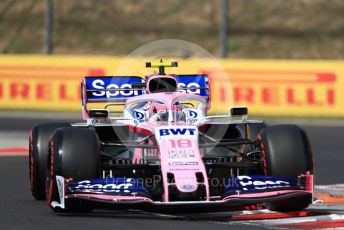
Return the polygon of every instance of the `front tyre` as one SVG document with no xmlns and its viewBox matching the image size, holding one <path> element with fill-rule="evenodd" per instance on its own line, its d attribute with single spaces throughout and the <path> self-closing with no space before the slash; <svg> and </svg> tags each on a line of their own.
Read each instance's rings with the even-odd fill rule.
<svg viewBox="0 0 344 230">
<path fill-rule="evenodd" d="M 265 175 L 272 176 L 297 177 L 301 174 L 309 173 L 313 173 L 313 165 L 312 154 L 308 138 L 306 134 L 302 129 L 295 125 L 277 125 L 275 126 L 270 126 L 261 130 L 261 131 L 257 138 L 258 143 L 261 149 L 262 157 L 264 161 L 264 166 L 263 170 Z M 265 204 L 268 209 L 274 211 L 298 211 L 307 208 L 312 202 L 312 196 L 305 196 L 297 199 L 277 201 Z"/>
<path fill-rule="evenodd" d="M 48 159 L 49 140 L 54 131 L 59 128 L 64 127 L 70 127 L 70 124 L 66 123 L 58 122 L 48 123 L 41 124 L 34 126 L 30 132 L 29 141 L 29 171 L 30 187 L 32 195 L 36 200 L 45 200 L 46 198 L 45 188 L 46 170 L 47 159 Z"/>
<path fill-rule="evenodd" d="M 95 132 L 85 128 L 63 128 L 65 129 L 60 129 L 55 132 L 50 141 L 50 152 L 48 164 L 47 164 L 49 173 L 47 173 L 47 200 L 50 207 L 52 201 L 56 201 L 61 202 L 60 199 L 57 185 L 56 176 L 61 176 L 67 179 L 71 178 L 74 180 L 85 180 L 98 178 L 100 170 L 100 154 L 98 137 Z M 92 211 L 92 207 L 78 200 L 70 201 L 66 200 L 66 208 L 63 210 L 59 208 L 53 208 L 54 211 L 59 212 L 63 211 L 66 212 L 88 212 Z"/>
</svg>

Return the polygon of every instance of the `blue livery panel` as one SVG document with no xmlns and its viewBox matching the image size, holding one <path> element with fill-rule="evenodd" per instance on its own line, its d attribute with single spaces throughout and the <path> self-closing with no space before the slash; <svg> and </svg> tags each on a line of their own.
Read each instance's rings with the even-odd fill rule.
<svg viewBox="0 0 344 230">
<path fill-rule="evenodd" d="M 85 78 L 85 89 L 86 91 L 84 96 L 85 102 L 103 102 L 120 101 L 124 101 L 131 97 L 138 96 L 144 94 L 144 90 L 140 89 L 133 89 L 131 84 L 138 83 L 144 83 L 145 81 L 141 78 L 137 76 L 106 76 L 94 77 L 90 76 Z M 175 76 L 178 83 L 179 92 L 181 92 L 200 95 L 200 96 L 209 97 L 208 80 L 207 75 L 201 74 L 199 75 L 195 74 L 193 75 L 177 75 Z"/>
<path fill-rule="evenodd" d="M 126 178 L 119 177 L 115 178 L 93 179 L 89 180 L 77 181 L 68 182 L 67 187 L 67 193 L 71 194 L 74 193 L 94 193 L 98 194 L 117 195 L 137 195 L 149 197 L 149 194 L 147 190 L 144 186 L 142 180 L 134 178 Z"/>
<path fill-rule="evenodd" d="M 254 176 L 242 175 L 244 176 L 231 177 L 228 182 L 225 188 L 224 195 L 225 196 L 241 193 L 252 193 L 272 191 L 279 190 L 294 189 L 298 190 L 299 189 L 304 189 L 302 183 L 296 178 L 283 177 L 261 176 Z"/>
<path fill-rule="evenodd" d="M 181 88 L 191 88 L 189 89 L 180 89 L 179 91 L 181 92 L 195 94 L 202 96 L 207 97 L 209 96 L 207 75 L 201 74 L 193 74 L 191 75 L 177 75 L 175 76 L 178 83 L 178 87 Z"/>
<path fill-rule="evenodd" d="M 85 77 L 85 81 L 86 93 L 87 101 L 94 102 L 120 101 L 134 96 L 143 95 L 143 90 L 136 89 L 132 89 L 132 83 L 140 83 L 144 82 L 142 78 L 134 76 L 115 76 L 113 77 Z"/>
</svg>

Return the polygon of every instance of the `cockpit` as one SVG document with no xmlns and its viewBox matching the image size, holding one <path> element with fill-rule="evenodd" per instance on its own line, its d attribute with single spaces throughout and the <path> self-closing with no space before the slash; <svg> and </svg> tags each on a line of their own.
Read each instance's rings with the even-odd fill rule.
<svg viewBox="0 0 344 230">
<path fill-rule="evenodd" d="M 201 97 L 195 96 L 193 95 L 189 97 L 181 93 L 179 97 L 178 94 L 160 93 L 155 93 L 154 95 L 137 97 L 136 100 L 129 100 L 126 105 L 125 114 L 126 117 L 131 118 L 139 122 L 151 121 L 152 122 L 176 122 L 195 123 L 201 118 L 205 116 L 205 112 L 206 101 Z"/>
</svg>

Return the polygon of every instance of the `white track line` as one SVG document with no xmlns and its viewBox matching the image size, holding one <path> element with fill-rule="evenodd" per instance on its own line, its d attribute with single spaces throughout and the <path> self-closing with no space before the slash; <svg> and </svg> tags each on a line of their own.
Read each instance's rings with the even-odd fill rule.
<svg viewBox="0 0 344 230">
<path fill-rule="evenodd" d="M 290 224 L 306 222 L 326 221 L 343 220 L 344 220 L 344 215 L 332 214 L 328 215 L 324 215 L 308 217 L 302 217 L 286 218 L 282 219 L 266 220 L 254 220 L 251 222 L 258 222 L 269 225 L 275 225 Z"/>
<path fill-rule="evenodd" d="M 315 189 L 324 190 L 330 189 L 333 190 L 342 190 L 344 194 L 344 184 L 332 184 L 330 185 L 317 185 L 316 184 Z"/>
<path fill-rule="evenodd" d="M 202 218 L 223 217 L 227 217 L 229 218 L 232 216 L 242 216 L 256 214 L 274 213 L 276 213 L 266 209 L 261 209 L 263 210 L 250 210 L 236 211 L 218 212 L 214 212 L 196 213 L 181 213 L 178 215 L 183 216 L 189 218 L 193 218 L 197 219 Z"/>
</svg>

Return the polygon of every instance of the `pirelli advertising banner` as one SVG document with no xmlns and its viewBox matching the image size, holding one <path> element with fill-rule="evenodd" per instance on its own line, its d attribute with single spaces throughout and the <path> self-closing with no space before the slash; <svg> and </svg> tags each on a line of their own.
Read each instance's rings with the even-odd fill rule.
<svg viewBox="0 0 344 230">
<path fill-rule="evenodd" d="M 180 63 L 178 68 L 165 69 L 167 73 L 178 74 L 191 74 L 200 73 L 209 75 L 211 90 L 211 100 L 212 108 L 209 113 L 227 114 L 229 106 L 238 105 L 244 105 L 248 106 L 250 114 L 257 115 L 284 116 L 313 117 L 344 117 L 344 61 L 264 60 L 237 60 L 227 59 L 221 60 L 195 59 L 176 60 Z M 152 73 L 155 69 L 145 69 L 145 62 L 150 60 L 139 58 L 103 57 L 47 56 L 21 55 L 15 56 L 3 54 L 0 58 L 0 109 L 14 109 L 68 111 L 76 111 L 81 109 L 80 83 L 83 76 L 115 76 L 132 75 L 143 76 L 148 73 Z"/>
</svg>

